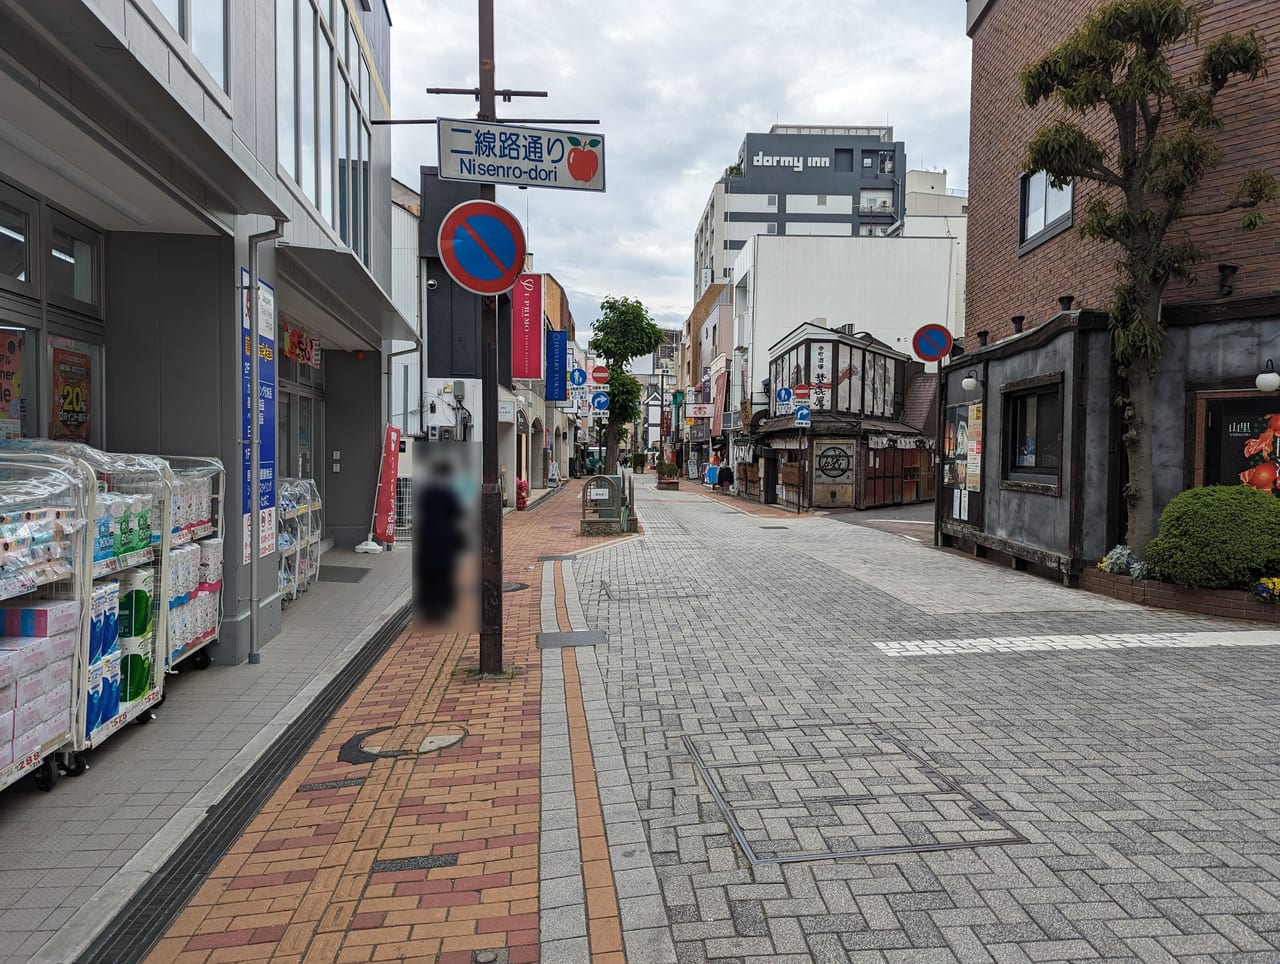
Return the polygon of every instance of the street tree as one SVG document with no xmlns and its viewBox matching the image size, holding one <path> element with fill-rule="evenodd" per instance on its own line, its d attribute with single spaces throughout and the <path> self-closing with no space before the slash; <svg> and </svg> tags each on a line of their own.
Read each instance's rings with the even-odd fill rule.
<svg viewBox="0 0 1280 964">
<path fill-rule="evenodd" d="M 589 347 L 594 354 L 603 359 L 610 373 L 610 393 L 609 413 L 606 425 L 606 473 L 616 474 L 619 430 L 640 418 L 641 384 L 628 373 L 631 360 L 655 352 L 663 340 L 663 334 L 639 299 L 609 296 L 601 303 L 601 316 L 595 321 Z"/>
<path fill-rule="evenodd" d="M 1112 0 L 1091 13 L 1057 48 L 1021 69 L 1022 98 L 1029 107 L 1055 102 L 1066 113 L 1039 129 L 1026 148 L 1024 172 L 1044 171 L 1054 189 L 1082 180 L 1100 186 L 1085 207 L 1081 230 L 1087 238 L 1118 248 L 1116 285 L 1108 309 L 1114 356 L 1122 376 L 1121 407 L 1129 476 L 1124 495 L 1128 506 L 1127 543 L 1140 554 L 1154 534 L 1152 435 L 1155 377 L 1167 334 L 1161 313 L 1164 292 L 1173 281 L 1191 281 L 1203 250 L 1178 229 L 1188 221 L 1248 208 L 1241 227 L 1250 231 L 1263 223 L 1259 206 L 1277 198 L 1277 180 L 1269 171 L 1248 171 L 1230 196 L 1199 197 L 1200 187 L 1224 154 L 1217 142 L 1224 123 L 1215 108 L 1217 96 L 1233 81 L 1256 81 L 1266 70 L 1265 42 L 1254 29 L 1200 41 L 1202 4 L 1188 0 Z"/>
</svg>

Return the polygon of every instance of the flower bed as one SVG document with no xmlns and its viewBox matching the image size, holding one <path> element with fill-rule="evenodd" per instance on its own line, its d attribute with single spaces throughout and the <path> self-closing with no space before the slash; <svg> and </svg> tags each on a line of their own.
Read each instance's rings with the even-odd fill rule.
<svg viewBox="0 0 1280 964">
<path fill-rule="evenodd" d="M 1128 575 L 1089 569 L 1080 574 L 1080 587 L 1112 598 L 1144 605 L 1190 613 L 1280 624 L 1280 606 L 1264 601 L 1261 597 L 1239 590 L 1185 589 L 1172 584 L 1153 580 L 1135 579 Z"/>
</svg>

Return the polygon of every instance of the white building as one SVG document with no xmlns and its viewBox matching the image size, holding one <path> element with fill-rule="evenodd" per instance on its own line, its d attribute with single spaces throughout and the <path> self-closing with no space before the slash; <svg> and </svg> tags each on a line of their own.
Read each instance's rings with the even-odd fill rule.
<svg viewBox="0 0 1280 964">
<path fill-rule="evenodd" d="M 749 391 L 754 412 L 767 407 L 768 347 L 804 322 L 823 317 L 831 328 L 852 324 L 896 350 L 910 355 L 912 334 L 925 323 L 941 323 L 958 334 L 957 304 L 954 291 L 957 245 L 954 239 L 921 237 L 802 237 L 755 235 L 741 252 L 734 268 L 734 345 L 748 348 L 742 369 L 746 376 L 733 379 L 733 395 L 727 404 L 738 405 L 744 391 Z"/>
<path fill-rule="evenodd" d="M 956 325 L 952 330 L 958 334 L 964 330 L 965 272 L 967 252 L 967 227 L 968 197 L 966 192 L 947 187 L 947 172 L 912 170 L 906 174 L 906 216 L 889 234 L 904 237 L 950 238 L 956 246 L 956 256 L 953 262 L 953 291 Z"/>
</svg>

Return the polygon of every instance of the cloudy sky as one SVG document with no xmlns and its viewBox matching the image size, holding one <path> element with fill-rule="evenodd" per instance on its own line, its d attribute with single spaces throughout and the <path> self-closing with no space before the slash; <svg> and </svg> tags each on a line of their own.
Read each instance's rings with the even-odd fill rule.
<svg viewBox="0 0 1280 964">
<path fill-rule="evenodd" d="M 536 269 L 554 274 L 568 291 L 580 333 L 598 316 L 600 301 L 609 294 L 638 297 L 664 327 L 678 327 L 693 307 L 692 234 L 714 183 L 736 154 L 747 131 L 767 131 L 772 124 L 891 124 L 906 146 L 909 168 L 947 169 L 951 187 L 967 186 L 969 52 L 960 0 L 535 0 L 496 0 L 496 76 L 498 88 L 548 90 L 550 97 L 498 105 L 500 117 L 598 118 L 606 140 L 607 193 L 499 188 L 498 200 L 524 221 Z M 470 0 L 391 0 L 393 117 L 475 116 L 471 98 L 426 95 L 425 87 L 472 87 L 478 82 L 476 4 Z M 416 189 L 419 165 L 437 162 L 434 126 L 393 127 L 393 174 Z"/>
</svg>

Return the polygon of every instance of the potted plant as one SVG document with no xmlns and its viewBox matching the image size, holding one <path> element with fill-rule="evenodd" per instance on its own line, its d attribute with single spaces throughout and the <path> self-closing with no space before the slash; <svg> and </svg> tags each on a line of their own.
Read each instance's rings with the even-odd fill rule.
<svg viewBox="0 0 1280 964">
<path fill-rule="evenodd" d="M 678 466 L 674 463 L 665 461 L 658 464 L 657 468 L 658 472 L 658 479 L 657 488 L 661 490 L 674 490 L 679 488 L 678 476 Z"/>
<path fill-rule="evenodd" d="M 646 459 L 644 453 L 637 452 L 631 454 L 631 466 L 633 471 L 639 473 L 643 473 Z"/>
<path fill-rule="evenodd" d="M 523 479 L 516 480 L 516 510 L 521 511 L 526 509 L 528 504 L 529 486 L 527 481 Z"/>
</svg>

